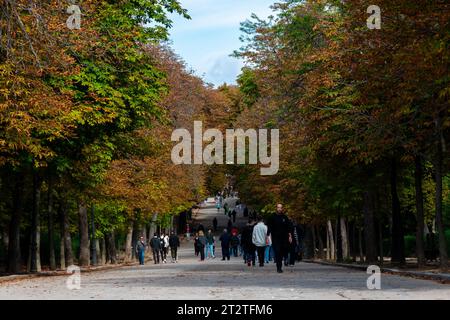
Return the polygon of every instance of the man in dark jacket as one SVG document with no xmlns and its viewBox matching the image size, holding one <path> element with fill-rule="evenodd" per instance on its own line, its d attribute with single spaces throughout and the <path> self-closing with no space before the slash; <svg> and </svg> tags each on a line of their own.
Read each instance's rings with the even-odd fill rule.
<svg viewBox="0 0 450 320">
<path fill-rule="evenodd" d="M 161 244 L 160 239 L 156 233 L 154 233 L 154 237 L 150 240 L 150 245 L 152 249 L 153 255 L 153 259 L 155 264 L 159 264 L 160 260 L 160 254 L 159 256 L 161 249 Z"/>
<path fill-rule="evenodd" d="M 225 260 L 226 257 L 228 261 L 229 259 L 230 261 L 230 242 L 231 238 L 229 233 L 228 233 L 227 229 L 224 229 L 224 231 L 219 240 L 221 241 L 222 253 L 222 260 Z"/>
<path fill-rule="evenodd" d="M 283 258 L 287 255 L 289 246 L 293 241 L 290 222 L 288 218 L 284 213 L 282 204 L 277 204 L 276 210 L 276 214 L 270 219 L 269 225 L 268 234 L 270 234 L 272 239 L 272 246 L 274 250 L 275 255 L 275 259 L 277 267 L 277 272 L 282 273 Z"/>
<path fill-rule="evenodd" d="M 252 239 L 254 223 L 252 219 L 249 219 L 248 223 L 244 229 L 243 229 L 241 237 L 241 245 L 243 249 L 244 253 L 244 259 L 248 266 L 252 266 L 251 265 L 255 266 L 256 259 L 255 250 L 256 252 L 256 247 L 253 243 Z"/>
<path fill-rule="evenodd" d="M 178 236 L 173 232 L 172 232 L 170 237 L 169 240 L 169 244 L 171 252 L 172 262 L 172 263 L 176 263 L 177 261 L 177 250 L 179 246 L 180 248 L 180 241 Z"/>
</svg>

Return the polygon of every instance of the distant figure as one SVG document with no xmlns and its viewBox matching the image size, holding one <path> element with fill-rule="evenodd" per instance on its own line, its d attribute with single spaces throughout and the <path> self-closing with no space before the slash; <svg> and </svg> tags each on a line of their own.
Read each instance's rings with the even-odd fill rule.
<svg viewBox="0 0 450 320">
<path fill-rule="evenodd" d="M 266 225 L 264 224 L 262 216 L 259 215 L 257 218 L 258 223 L 254 226 L 252 236 L 252 241 L 256 248 L 258 256 L 259 266 L 262 267 L 264 266 L 264 258 L 267 241 L 267 237 L 268 229 Z"/>
<path fill-rule="evenodd" d="M 237 222 L 236 221 L 236 215 L 237 213 L 235 209 L 233 209 L 231 213 L 231 214 L 233 218 L 233 223 Z"/>
<path fill-rule="evenodd" d="M 196 232 L 194 235 L 194 244 L 195 256 L 198 256 L 199 252 L 199 247 L 198 240 L 199 242 L 198 235 Z"/>
<path fill-rule="evenodd" d="M 160 249 L 161 259 L 163 263 L 166 263 L 166 256 L 165 239 L 165 235 L 163 232 L 160 237 Z"/>
<path fill-rule="evenodd" d="M 173 232 L 172 232 L 170 237 L 169 240 L 169 244 L 171 251 L 172 263 L 176 263 L 178 262 L 177 257 L 177 251 L 179 246 L 180 248 L 180 241 L 178 236 Z"/>
<path fill-rule="evenodd" d="M 224 207 L 224 214 L 227 215 L 228 215 L 229 208 L 227 203 L 225 203 L 223 207 Z"/>
<path fill-rule="evenodd" d="M 206 246 L 205 253 L 206 259 L 209 259 L 209 256 L 211 256 L 211 258 L 215 258 L 214 251 L 214 245 L 215 239 L 211 229 L 209 229 L 207 234 L 206 237 Z"/>
<path fill-rule="evenodd" d="M 222 253 L 222 260 L 224 261 L 225 259 L 230 260 L 230 235 L 226 229 L 225 228 L 219 240 L 221 241 Z"/>
<path fill-rule="evenodd" d="M 200 255 L 200 261 L 204 261 L 205 259 L 205 249 L 207 241 L 203 231 L 199 231 L 198 242 L 198 248 Z"/>
<path fill-rule="evenodd" d="M 243 212 L 243 216 L 246 217 L 250 216 L 249 215 L 249 212 L 247 207 L 246 205 Z"/>
<path fill-rule="evenodd" d="M 170 242 L 170 238 L 169 235 L 166 234 L 164 237 L 164 246 L 165 256 L 167 257 L 169 253 Z"/>
<path fill-rule="evenodd" d="M 150 244 L 153 254 L 153 259 L 155 264 L 159 264 L 160 262 L 160 257 L 161 245 L 160 238 L 156 235 L 158 234 L 154 233 L 154 237 L 151 239 Z"/>
<path fill-rule="evenodd" d="M 215 233 L 217 230 L 218 225 L 218 221 L 216 217 L 214 217 L 213 222 L 213 229 Z"/>
<path fill-rule="evenodd" d="M 145 248 L 146 246 L 144 240 L 145 239 L 141 236 L 139 241 L 138 242 L 136 246 L 136 252 L 139 259 L 139 261 L 140 265 L 144 265 L 145 252 Z"/>
</svg>

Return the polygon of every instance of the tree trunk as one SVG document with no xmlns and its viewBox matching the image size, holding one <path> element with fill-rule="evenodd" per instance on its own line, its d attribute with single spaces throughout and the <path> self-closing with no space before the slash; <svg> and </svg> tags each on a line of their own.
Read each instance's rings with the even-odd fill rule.
<svg viewBox="0 0 450 320">
<path fill-rule="evenodd" d="M 15 177 L 13 197 L 13 203 L 12 214 L 10 222 L 9 234 L 8 253 L 8 272 L 13 273 L 17 273 L 21 272 L 21 260 L 20 237 L 20 226 L 23 213 L 23 196 L 24 192 L 23 187 L 24 179 L 23 174 L 19 173 Z"/>
<path fill-rule="evenodd" d="M 380 220 L 379 218 L 378 221 L 379 245 L 379 251 L 380 261 L 380 265 L 383 265 L 384 261 L 384 254 L 383 237 L 383 224 L 380 217 Z"/>
<path fill-rule="evenodd" d="M 109 232 L 106 237 L 107 251 L 107 258 L 108 262 L 112 264 L 116 264 L 116 253 L 115 238 L 114 231 Z"/>
<path fill-rule="evenodd" d="M 96 241 L 97 243 L 96 235 L 95 216 L 95 208 L 94 204 L 92 204 L 91 209 L 91 243 L 90 241 L 91 247 L 91 262 L 94 266 L 98 264 L 97 257 L 97 250 Z"/>
<path fill-rule="evenodd" d="M 351 224 L 351 231 L 352 229 L 351 237 L 352 241 L 351 242 L 351 249 L 352 261 L 355 262 L 357 261 L 356 256 L 357 256 L 357 252 L 356 247 L 357 249 L 356 242 L 356 223 L 353 221 Z"/>
<path fill-rule="evenodd" d="M 52 179 L 51 175 L 49 175 L 48 182 L 48 196 L 47 200 L 48 208 L 48 231 L 49 253 L 49 258 L 50 270 L 56 270 L 56 263 L 54 243 L 54 235 L 53 212 L 53 192 Z"/>
<path fill-rule="evenodd" d="M 319 256 L 318 254 L 319 259 L 323 259 L 323 256 L 324 246 L 322 237 L 321 232 L 320 226 L 317 226 L 317 233 L 319 248 Z"/>
<path fill-rule="evenodd" d="M 328 230 L 328 226 L 326 224 L 325 228 L 326 238 L 326 248 L 327 246 L 326 258 L 327 260 L 331 260 L 331 243 Z"/>
<path fill-rule="evenodd" d="M 62 270 L 66 270 L 65 255 L 64 237 L 64 232 L 65 231 L 61 230 L 60 235 L 60 269 Z"/>
<path fill-rule="evenodd" d="M 391 259 L 392 263 L 403 264 L 405 263 L 404 248 L 404 243 L 403 224 L 402 220 L 401 213 L 400 203 L 397 190 L 397 162 L 394 157 L 391 162 L 390 182 L 391 186 L 392 210 L 392 238 L 391 255 Z"/>
<path fill-rule="evenodd" d="M 89 242 L 88 221 L 87 208 L 85 203 L 81 202 L 79 205 L 78 215 L 79 213 L 79 227 L 80 243 L 79 266 L 84 267 L 89 266 L 90 261 Z"/>
<path fill-rule="evenodd" d="M 336 220 L 336 245 L 336 261 L 340 263 L 343 262 L 343 253 L 342 240 L 341 225 L 341 221 L 340 212 Z"/>
<path fill-rule="evenodd" d="M 102 265 L 103 263 L 102 264 L 101 252 L 100 241 L 97 237 L 95 240 L 95 244 L 97 255 L 97 265 Z"/>
<path fill-rule="evenodd" d="M 448 264 L 447 247 L 445 235 L 445 230 L 443 218 L 442 201 L 443 196 L 442 195 L 443 189 L 442 191 L 443 162 L 443 146 L 442 121 L 442 117 L 439 115 L 436 122 L 437 139 L 436 143 L 437 147 L 436 157 L 434 166 L 435 172 L 435 184 L 436 182 L 435 199 L 436 223 L 437 231 L 439 235 L 440 268 L 445 271 L 448 269 Z"/>
<path fill-rule="evenodd" d="M 31 229 L 30 250 L 29 259 L 29 266 L 28 271 L 33 273 L 37 272 L 41 272 L 40 249 L 40 205 L 41 189 L 40 191 L 41 183 L 41 179 L 35 171 L 33 174 L 33 201 L 32 206 Z"/>
<path fill-rule="evenodd" d="M 106 264 L 106 244 L 105 237 L 102 237 L 101 242 L 100 240 L 101 257 L 101 264 L 104 265 Z"/>
<path fill-rule="evenodd" d="M 59 207 L 60 221 L 61 232 L 64 248 L 65 266 L 66 268 L 74 264 L 73 259 L 72 241 L 70 231 L 70 223 L 68 213 L 67 211 L 68 209 L 65 203 L 62 200 Z"/>
<path fill-rule="evenodd" d="M 423 174 L 421 157 L 418 155 L 416 155 L 415 160 L 415 178 L 416 210 L 417 227 L 416 234 L 416 254 L 419 268 L 425 265 L 426 262 L 424 250 L 425 246 L 424 241 L 424 201 L 423 197 L 422 184 Z"/>
<path fill-rule="evenodd" d="M 311 225 L 312 237 L 312 251 L 313 249 L 312 256 L 314 260 L 317 256 L 316 255 L 316 230 L 314 225 Z"/>
<path fill-rule="evenodd" d="M 332 225 L 330 220 L 328 220 L 327 223 L 327 232 L 329 239 L 329 252 L 330 250 L 329 259 L 331 260 L 335 260 L 335 248 L 334 235 Z"/>
<path fill-rule="evenodd" d="M 125 247 L 125 262 L 128 262 L 132 261 L 133 257 L 132 253 L 133 249 L 132 236 L 133 238 L 133 228 L 134 222 L 131 220 L 130 220 L 127 232 Z"/>
<path fill-rule="evenodd" d="M 362 228 L 360 227 L 358 227 L 358 239 L 359 253 L 360 263 L 364 263 L 365 261 L 364 257 L 363 244 L 363 240 L 362 242 L 363 237 L 362 232 Z"/>
<path fill-rule="evenodd" d="M 349 249 L 348 236 L 346 223 L 346 219 L 343 217 L 341 217 L 340 220 L 341 233 L 342 247 L 342 257 L 344 260 L 348 260 L 349 256 Z"/>
<path fill-rule="evenodd" d="M 7 230 L 5 229 L 3 230 L 2 231 L 2 238 L 3 252 L 6 254 L 9 246 L 9 235 Z"/>
<path fill-rule="evenodd" d="M 380 208 L 380 202 L 378 190 L 375 195 L 374 207 L 377 218 L 375 219 L 377 224 L 378 237 L 378 247 L 379 259 L 380 265 L 383 265 L 384 259 L 383 237 L 383 219 Z"/>
<path fill-rule="evenodd" d="M 149 241 L 153 236 L 156 231 L 157 233 L 157 227 L 156 222 L 158 214 L 157 213 L 153 213 L 152 218 L 151 224 L 150 227 L 150 234 Z"/>
<path fill-rule="evenodd" d="M 374 206 L 374 202 L 373 195 L 372 191 L 368 190 L 364 193 L 364 228 L 365 244 L 366 262 L 373 263 L 377 262 L 377 249 L 375 231 Z M 362 241 L 362 239 L 359 240 Z"/>
</svg>

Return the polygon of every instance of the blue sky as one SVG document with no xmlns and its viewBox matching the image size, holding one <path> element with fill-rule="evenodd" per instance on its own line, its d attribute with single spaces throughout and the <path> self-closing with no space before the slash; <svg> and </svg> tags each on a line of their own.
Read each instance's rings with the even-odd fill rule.
<svg viewBox="0 0 450 320">
<path fill-rule="evenodd" d="M 239 40 L 240 32 L 240 22 L 244 21 L 250 17 L 252 13 L 256 13 L 259 17 L 264 18 L 271 14 L 270 6 L 277 1 L 273 0 L 181 0 L 182 6 L 187 9 L 192 20 L 187 20 L 177 16 L 171 16 L 174 22 L 170 37 L 173 48 L 193 70 L 207 82 L 212 83 L 217 86 L 225 82 L 233 84 L 243 65 L 241 61 L 228 56 L 242 45 Z"/>
</svg>

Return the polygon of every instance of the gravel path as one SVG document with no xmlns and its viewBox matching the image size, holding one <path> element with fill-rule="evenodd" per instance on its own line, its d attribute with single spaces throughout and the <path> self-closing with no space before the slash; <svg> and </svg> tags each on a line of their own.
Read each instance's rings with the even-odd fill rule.
<svg viewBox="0 0 450 320">
<path fill-rule="evenodd" d="M 450 299 L 450 286 L 431 281 L 384 274 L 381 277 L 381 290 L 368 290 L 366 286 L 367 274 L 358 270 L 307 263 L 302 263 L 290 268 L 286 267 L 284 274 L 277 274 L 274 263 L 262 267 L 247 267 L 241 258 L 234 258 L 230 261 L 221 261 L 219 252 L 218 258 L 200 262 L 193 254 L 192 242 L 183 244 L 179 254 L 180 262 L 176 264 L 171 263 L 155 265 L 150 262 L 143 266 L 126 267 L 105 271 L 81 274 L 81 290 L 69 290 L 66 285 L 67 277 L 44 277 L 0 284 L 0 299 L 145 299 L 183 299 L 187 300 L 204 299 L 312 299 L 316 300 L 327 299 Z M 226 221 L 223 212 L 218 214 L 215 208 L 201 210 L 199 217 L 208 220 L 215 214 L 222 217 L 221 222 Z"/>
</svg>

